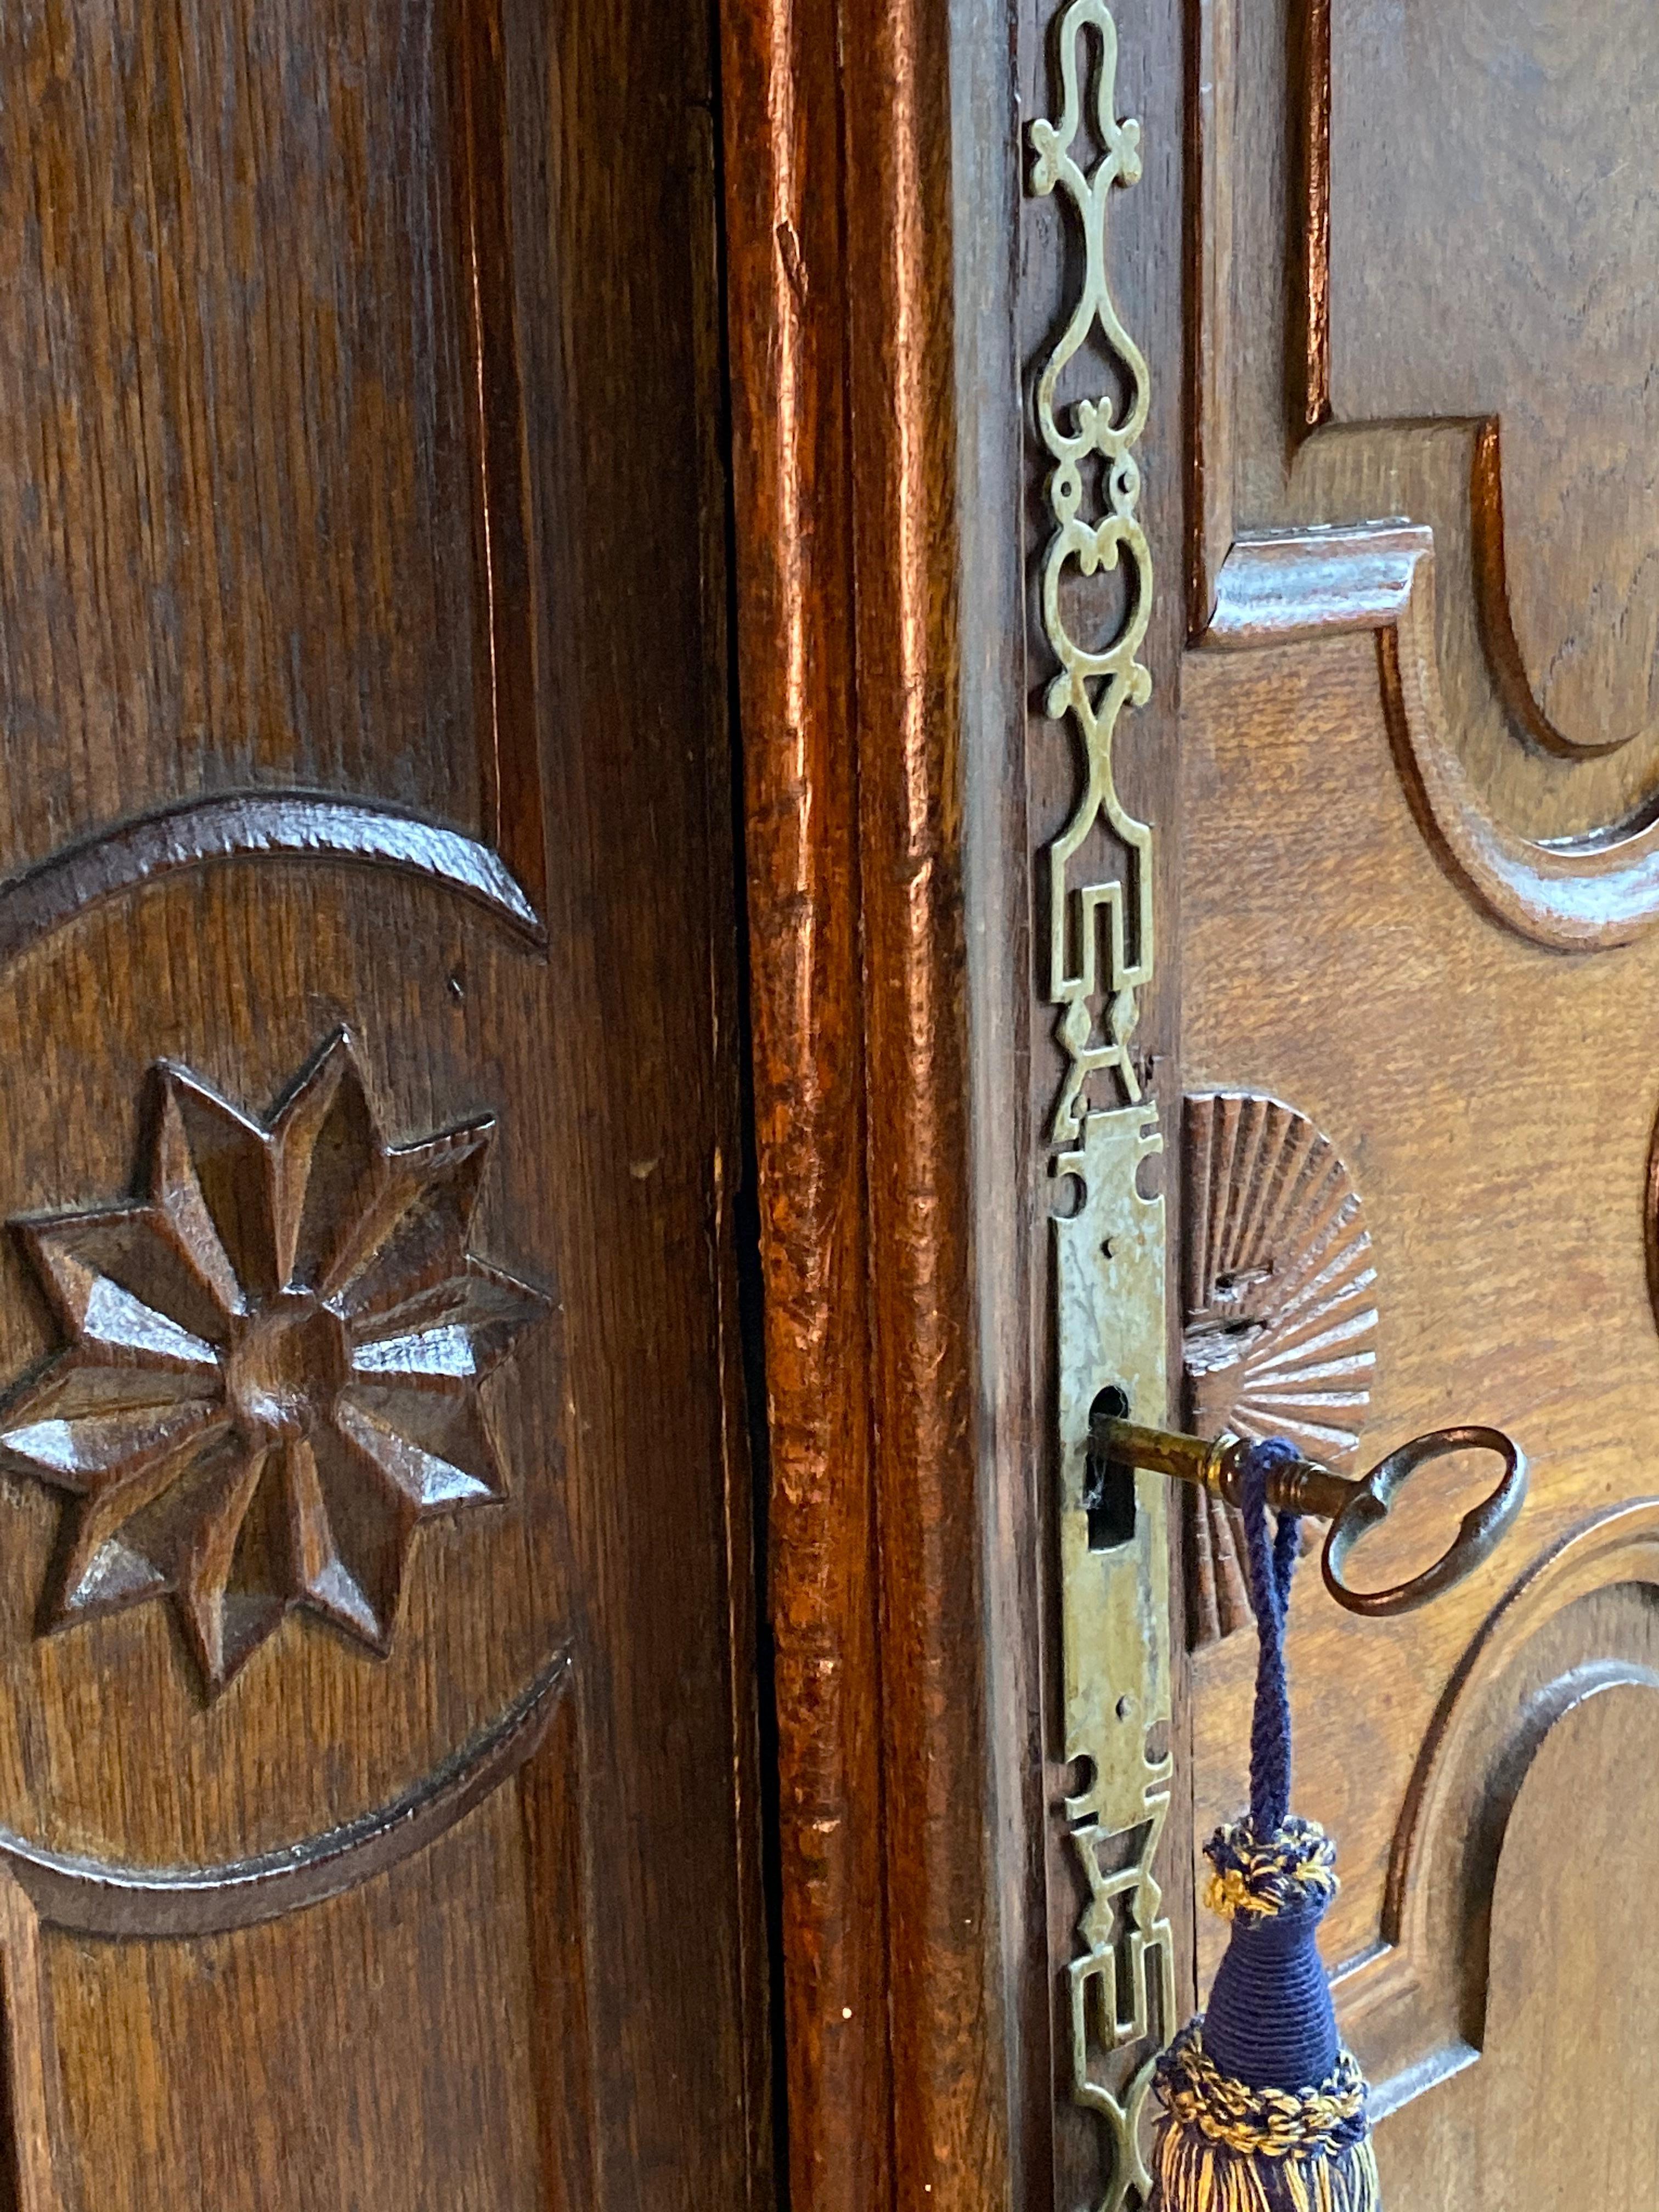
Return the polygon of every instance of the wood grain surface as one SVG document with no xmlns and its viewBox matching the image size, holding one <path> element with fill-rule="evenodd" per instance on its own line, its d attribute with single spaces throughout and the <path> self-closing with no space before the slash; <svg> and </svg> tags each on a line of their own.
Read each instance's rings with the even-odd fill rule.
<svg viewBox="0 0 1659 2212">
<path fill-rule="evenodd" d="M 1659 610 L 1650 526 L 1659 457 L 1659 404 L 1650 386 L 1656 322 L 1648 276 L 1659 245 L 1659 207 L 1648 180 L 1648 118 L 1659 91 L 1659 44 L 1650 10 L 1638 3 L 1583 8 L 1527 0 L 1519 7 L 1334 8 L 1330 56 L 1329 410 L 1338 422 L 1486 417 L 1496 426 L 1501 507 L 1480 524 L 1492 537 L 1510 633 L 1494 639 L 1535 700 L 1541 720 L 1571 743 L 1596 746 L 1645 738 L 1652 762 Z"/>
<path fill-rule="evenodd" d="M 1420 2002 L 1373 2008 L 1364 1960 L 1387 1941 L 1389 1884 L 1404 1841 L 1413 1777 L 1446 1686 L 1511 1577 L 1607 1504 L 1650 1491 L 1642 1441 L 1659 1381 L 1659 1349 L 1645 1293 L 1644 1169 L 1659 1089 L 1632 1005 L 1654 962 L 1650 943 L 1585 960 L 1545 953 L 1494 925 L 1437 866 L 1395 774 L 1369 637 L 1248 655 L 1195 655 L 1185 674 L 1185 1061 L 1188 1080 L 1245 1080 L 1297 1103 L 1334 1138 L 1364 1189 L 1378 1276 L 1378 1368 L 1366 1443 L 1373 1453 L 1444 1421 L 1485 1419 L 1510 1428 L 1533 1459 L 1533 1497 L 1504 1553 L 1437 1606 L 1394 1626 L 1354 1621 L 1305 1592 L 1291 1627 L 1300 1802 L 1340 1837 L 1343 1886 L 1328 1926 L 1340 2013 L 1389 2102 L 1407 2094 L 1406 2069 L 1437 2048 Z M 1250 1689 L 1249 1638 L 1231 1638 L 1196 1656 L 1193 1694 L 1200 1830 L 1243 1798 Z M 1445 2201 L 1410 2105 L 1382 2128 L 1395 2199 L 1409 2209 Z M 1530 1788 L 1529 1816 L 1559 1853 L 1576 1856 L 1586 1778 L 1570 1789 Z M 1454 1467 L 1397 1555 L 1374 1562 L 1383 1577 L 1430 1555 L 1435 1528 L 1468 1504 Z M 1486 2043 L 1458 2109 L 1516 2095 L 1510 2068 L 1534 2063 Z M 1553 1673 L 1626 1658 L 1632 1627 L 1620 1618 L 1575 1642 Z M 1476 1931 L 1464 1921 L 1444 1930 L 1437 1951 L 1456 1960 Z M 1577 1976 L 1565 1927 L 1541 1972 Z M 1518 1725 L 1519 1692 L 1504 1691 L 1505 1735 Z M 1636 2203 L 1632 2166 L 1609 2200 Z M 1592 2066 L 1595 2044 L 1581 2038 L 1577 2064 Z"/>
<path fill-rule="evenodd" d="M 1446 1421 L 1486 1419 L 1510 1428 L 1534 1459 L 1533 1497 L 1504 1554 L 1441 1604 L 1389 1629 L 1302 1598 L 1291 1632 L 1301 1803 L 1339 1833 L 1344 1883 L 1327 1931 L 1341 2021 L 1373 2073 L 1389 2204 L 1498 2206 L 1526 2196 L 1644 2204 L 1652 2173 L 1641 2088 L 1648 1904 L 1588 1874 L 1641 1802 L 1632 1763 L 1651 1726 L 1651 1432 L 1659 1352 L 1645 1291 L 1649 1151 L 1659 1097 L 1640 1011 L 1654 985 L 1647 377 L 1654 305 L 1646 264 L 1649 24 L 1619 9 L 1201 3 L 1196 12 L 1190 193 L 1193 652 L 1183 670 L 1181 785 L 1183 1080 L 1271 1091 L 1328 1133 L 1363 1190 L 1377 1277 L 1378 1359 L 1364 1455 Z M 1191 1686 L 1199 1832 L 1242 1802 L 1249 1687 L 1245 1638 L 1197 1653 Z M 1422 1563 L 1477 1475 L 1450 1466 L 1424 1518 L 1376 1549 L 1377 1577 Z"/>
<path fill-rule="evenodd" d="M 1605 96 L 1615 39 L 1598 17 L 1542 1 L 1499 21 L 1482 8 L 1326 10 L 1322 0 L 1282 0 L 1241 12 L 1227 0 L 1200 0 L 1192 197 L 1193 628 L 1206 630 L 1232 544 L 1286 526 L 1407 518 L 1434 531 L 1436 651 L 1451 743 L 1496 819 L 1523 837 L 1587 839 L 1647 813 L 1659 776 L 1643 657 L 1644 288 L 1612 282 L 1608 253 L 1634 248 L 1646 213 L 1638 174 L 1609 150 L 1647 112 Z M 1460 220 L 1487 190 L 1509 216 L 1480 225 L 1481 270 L 1473 276 Z M 1308 331 L 1322 331 L 1328 405 L 1305 411 Z M 1639 74 L 1651 40 L 1633 19 L 1621 48 Z M 1436 337 L 1395 343 L 1408 325 Z"/>
<path fill-rule="evenodd" d="M 734 6 L 724 15 L 728 200 L 740 663 L 772 1474 L 770 1605 L 777 1664 L 789 2159 L 793 2206 L 1004 2204 L 1028 2126 L 1044 2127 L 1039 1890 L 1031 1879 L 1034 1705 L 1027 1346 L 1000 1279 L 987 1291 L 975 1279 L 990 1240 L 1024 1237 L 1006 1102 L 1023 1112 L 1009 1041 L 1008 947 L 968 906 L 970 880 L 1021 928 L 1026 891 L 1000 779 L 1018 730 L 1016 542 L 986 495 L 1013 482 L 1013 334 L 1008 249 L 1015 145 L 953 104 L 953 87 L 978 83 L 1007 120 L 1006 23 L 995 9 L 919 4 L 907 8 Z M 1000 1039 L 970 1073 L 969 1015 L 979 1005 Z M 994 1722 L 985 1691 L 993 1668 L 1009 1695 Z M 989 197 L 970 205 L 958 180 L 972 171 Z"/>
<path fill-rule="evenodd" d="M 217 1692 L 159 1595 L 46 1632 L 66 1509 L 20 1450 L 0 1480 L 0 1820 L 20 1852 L 90 1863 L 154 1903 L 271 1851 L 311 1865 L 318 1841 L 398 1805 L 397 1845 L 253 1925 L 230 1905 L 128 1942 L 7 1881 L 1 1923 L 15 2201 L 55 2206 L 732 2207 L 770 2195 L 746 1429 L 736 1341 L 732 1200 L 741 1175 L 711 23 L 664 0 L 551 15 L 512 0 L 408 6 L 232 8 L 198 22 L 143 6 L 11 8 L 0 17 L 7 282 L 0 313 L 0 696 L 4 738 L 0 1218 L 141 1201 L 157 1061 L 179 1062 L 226 1102 L 174 1189 L 202 1267 L 221 1249 L 248 1261 L 221 1322 L 226 1400 L 237 1433 L 293 1471 L 345 1391 L 300 1205 L 273 1202 L 275 1267 L 256 1266 L 269 1118 L 320 1045 L 349 1030 L 372 1120 L 393 1149 L 493 1116 L 473 1202 L 410 1204 L 386 1234 L 423 1297 L 476 1253 L 549 1301 L 533 1344 L 477 1389 L 501 1498 L 413 1530 L 400 1592 L 381 1574 L 385 1656 L 296 1603 Z M 293 1583 L 351 1607 L 333 1565 L 366 1573 L 368 1519 L 294 1509 L 265 1481 L 213 1506 L 176 1565 L 185 1589 L 215 1543 L 232 1607 Z M 180 1359 L 182 1276 L 87 1227 L 92 1299 L 155 1298 L 108 1337 L 129 1364 L 95 1383 L 123 1419 Z M 66 1339 L 16 1237 L 0 1253 L 0 1380 L 24 1376 Z M 529 1756 L 446 1801 L 447 1774 L 564 1652 L 563 1686 Z M 393 1206 L 400 1169 L 324 1121 L 306 1175 Z M 470 1327 L 459 1306 L 432 1320 L 409 1370 L 451 1406 Z M 69 1474 L 94 1488 L 105 1469 L 83 1429 Z M 443 1481 L 417 1453 L 391 1484 Z"/>
</svg>

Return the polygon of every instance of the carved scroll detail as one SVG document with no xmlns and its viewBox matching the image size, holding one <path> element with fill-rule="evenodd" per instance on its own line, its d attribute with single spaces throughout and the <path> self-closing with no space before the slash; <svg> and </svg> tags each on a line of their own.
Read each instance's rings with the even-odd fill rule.
<svg viewBox="0 0 1659 2212">
<path fill-rule="evenodd" d="M 1346 1474 L 1353 1467 L 1374 1385 L 1378 1319 L 1373 1250 L 1359 1196 L 1332 1144 L 1304 1115 L 1272 1097 L 1241 1091 L 1188 1096 L 1184 1105 L 1183 1366 L 1187 1423 L 1199 1435 L 1286 1436 L 1310 1455 Z M 1212 1643 L 1251 1620 L 1240 1516 L 1204 1492 L 1184 1492 L 1188 1635 L 1194 1646 Z"/>
<path fill-rule="evenodd" d="M 1068 322 L 1037 376 L 1035 416 L 1051 466 L 1046 493 L 1054 527 L 1042 559 L 1041 605 L 1044 635 L 1059 667 L 1046 693 L 1048 716 L 1071 721 L 1082 746 L 1081 792 L 1071 817 L 1048 847 L 1048 989 L 1066 1062 L 1049 1129 L 1052 1170 L 1078 1199 L 1054 1224 L 1066 1756 L 1079 1779 L 1064 1808 L 1068 1843 L 1087 1892 L 1067 1972 L 1073 2098 L 1102 2123 L 1104 2212 L 1146 2204 L 1151 2188 L 1139 2137 L 1157 2049 L 1176 2027 L 1173 1938 L 1153 1867 L 1170 1802 L 1169 1605 L 1165 1486 L 1158 1476 L 1139 1476 L 1109 1528 L 1091 1504 L 1088 1427 L 1094 1401 L 1109 1390 L 1140 1420 L 1166 1419 L 1164 1200 L 1139 1189 L 1141 1164 L 1163 1149 L 1155 1108 L 1145 1101 L 1128 1048 L 1154 956 L 1152 830 L 1121 805 L 1114 778 L 1113 742 L 1123 708 L 1146 702 L 1152 678 L 1138 658 L 1152 611 L 1152 567 L 1137 511 L 1140 484 L 1136 450 L 1149 414 L 1148 366 L 1114 307 L 1106 267 L 1109 195 L 1140 176 L 1139 125 L 1115 114 L 1116 27 L 1104 0 L 1070 0 L 1058 26 L 1060 118 L 1031 125 L 1033 194 L 1063 193 L 1082 231 L 1084 275 Z M 1120 569 L 1124 583 L 1122 617 L 1106 641 L 1085 645 L 1067 628 L 1060 584 L 1071 564 L 1082 577 Z M 1081 398 L 1060 417 L 1060 378 L 1097 334 L 1116 366 L 1122 398 Z M 1103 1070 L 1115 1074 L 1123 1098 L 1112 1111 L 1090 1106 L 1089 1082 Z M 1098 458 L 1104 514 L 1085 516 L 1085 467 Z M 1087 126 L 1102 153 L 1086 172 L 1073 149 Z M 1122 861 L 1101 872 L 1097 848 L 1115 842 Z"/>
<path fill-rule="evenodd" d="M 1449 870 L 1495 917 L 1535 943 L 1561 951 L 1595 951 L 1631 942 L 1659 923 L 1659 809 L 1650 804 L 1613 831 L 1542 842 L 1522 836 L 1499 819 L 1457 755 L 1441 690 L 1436 628 L 1433 539 L 1426 526 L 1383 523 L 1296 530 L 1237 542 L 1221 570 L 1215 616 L 1204 641 L 1211 648 L 1245 650 L 1360 630 L 1376 633 L 1384 697 L 1397 763 L 1415 815 Z"/>
<path fill-rule="evenodd" d="M 562 1647 L 502 1713 L 469 1739 L 436 1769 L 391 1802 L 332 1830 L 241 1861 L 179 1869 L 150 1869 L 52 1850 L 0 1826 L 0 1861 L 45 1924 L 100 1937 L 176 1940 L 243 1928 L 301 1911 L 392 1869 L 431 1846 L 506 1781 L 542 1760 L 551 1723 L 574 1717 L 574 1662 L 568 1649 Z"/>
<path fill-rule="evenodd" d="M 1072 818 L 1049 847 L 1049 1000 L 1062 1010 L 1058 1030 L 1069 1064 L 1052 1123 L 1054 1144 L 1077 1141 L 1089 1079 L 1098 1070 L 1115 1070 L 1131 1103 L 1141 1095 L 1127 1046 L 1154 957 L 1151 829 L 1124 809 L 1115 785 L 1112 742 L 1124 705 L 1143 705 L 1151 694 L 1151 674 L 1137 658 L 1150 618 L 1153 583 L 1149 549 L 1136 512 L 1141 479 L 1134 450 L 1145 429 L 1149 407 L 1148 367 L 1112 304 L 1106 263 L 1107 204 L 1115 185 L 1132 186 L 1141 175 L 1139 122 L 1115 116 L 1116 27 L 1104 0 L 1071 0 L 1059 34 L 1063 111 L 1058 124 L 1040 118 L 1031 125 L 1033 193 L 1065 192 L 1080 224 L 1085 254 L 1083 282 L 1069 321 L 1039 374 L 1036 395 L 1037 427 L 1054 464 L 1046 491 L 1054 526 L 1043 561 L 1042 594 L 1043 632 L 1060 668 L 1047 691 L 1047 711 L 1055 720 L 1070 714 L 1083 745 L 1084 785 Z M 1069 633 L 1060 605 L 1060 581 L 1070 562 L 1085 576 L 1115 568 L 1126 561 L 1126 613 L 1109 642 L 1086 647 Z M 1097 327 L 1121 370 L 1127 392 L 1121 417 L 1108 397 L 1079 399 L 1066 429 L 1056 414 L 1059 380 Z M 1072 862 L 1103 822 L 1125 848 L 1128 878 L 1072 884 Z M 1082 128 L 1087 32 L 1097 34 L 1093 125 L 1104 151 L 1086 173 L 1072 150 Z M 1084 465 L 1097 453 L 1104 461 L 1105 515 L 1092 520 L 1084 516 Z M 1108 994 L 1103 1036 L 1097 1035 L 1096 998 Z M 1107 931 L 1107 975 L 1097 972 L 1102 920 Z"/>
<path fill-rule="evenodd" d="M 505 1495 L 505 1483 L 478 1401 L 479 1386 L 549 1304 L 544 1297 L 468 1251 L 469 1228 L 495 1124 L 487 1116 L 408 1146 L 385 1143 L 343 1030 L 319 1052 L 267 1123 L 252 1121 L 181 1067 L 160 1063 L 146 1199 L 12 1223 L 68 1342 L 0 1406 L 0 1452 L 7 1462 L 76 1500 L 45 1615 L 53 1629 L 170 1594 L 208 1689 L 216 1694 L 297 1606 L 381 1653 L 388 1650 L 416 1525 Z"/>
<path fill-rule="evenodd" d="M 1620 1501 L 1568 1531 L 1504 1594 L 1456 1665 L 1422 1748 L 1394 1836 L 1377 1941 L 1338 1970 L 1336 1989 L 1344 2028 L 1370 2081 L 1372 2114 L 1382 2116 L 1478 2059 L 1486 2042 L 1494 1872 L 1526 1775 L 1549 1731 L 1589 1700 L 1621 1688 L 1659 1692 L 1651 1658 L 1651 1616 L 1659 1599 L 1659 1499 Z"/>
</svg>

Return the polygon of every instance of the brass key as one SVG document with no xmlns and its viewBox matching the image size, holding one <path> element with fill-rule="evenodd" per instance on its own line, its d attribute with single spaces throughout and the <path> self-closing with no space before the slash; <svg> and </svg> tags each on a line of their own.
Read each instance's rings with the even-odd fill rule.
<svg viewBox="0 0 1659 2212">
<path fill-rule="evenodd" d="M 1298 1458 L 1276 1469 L 1267 1486 L 1267 1503 L 1280 1511 L 1330 1521 L 1322 1557 L 1322 1579 L 1333 1597 L 1352 1613 L 1386 1617 L 1413 1611 L 1458 1584 L 1489 1557 L 1516 1516 L 1526 1496 L 1528 1476 L 1524 1455 L 1510 1437 L 1497 1428 L 1463 1425 L 1428 1432 L 1401 1446 L 1357 1481 L 1340 1476 L 1316 1462 Z M 1386 1519 L 1397 1496 L 1413 1474 L 1433 1460 L 1469 1450 L 1491 1452 L 1503 1463 L 1500 1477 L 1490 1493 L 1463 1516 L 1450 1545 L 1433 1564 L 1404 1583 L 1378 1591 L 1356 1590 L 1343 1579 L 1343 1567 L 1358 1540 Z M 1235 1508 L 1242 1504 L 1241 1471 L 1248 1442 L 1228 1433 L 1212 1442 L 1183 1434 L 1146 1428 L 1107 1414 L 1097 1414 L 1091 1423 L 1091 1458 L 1097 1464 L 1128 1464 L 1198 1485 Z"/>
</svg>

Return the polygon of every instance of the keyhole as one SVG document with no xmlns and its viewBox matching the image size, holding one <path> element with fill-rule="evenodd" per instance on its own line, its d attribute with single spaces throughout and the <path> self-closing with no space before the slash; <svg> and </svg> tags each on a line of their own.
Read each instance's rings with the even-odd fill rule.
<svg viewBox="0 0 1659 2212">
<path fill-rule="evenodd" d="M 1086 1462 L 1083 1499 L 1087 1518 L 1088 1546 L 1092 1552 L 1111 1551 L 1133 1540 L 1136 1526 L 1135 1471 L 1127 1464 L 1098 1459 L 1091 1453 Z M 1127 1395 L 1118 1386 L 1109 1386 L 1098 1393 L 1091 1407 L 1091 1425 L 1104 1419 L 1126 1419 L 1129 1410 Z"/>
</svg>

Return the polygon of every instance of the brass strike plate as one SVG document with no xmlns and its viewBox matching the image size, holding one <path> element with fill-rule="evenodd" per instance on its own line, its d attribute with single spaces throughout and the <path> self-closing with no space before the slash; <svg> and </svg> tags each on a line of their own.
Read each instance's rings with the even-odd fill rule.
<svg viewBox="0 0 1659 2212">
<path fill-rule="evenodd" d="M 1069 1835 L 1090 1893 L 1076 1932 L 1081 1949 L 1068 1965 L 1074 2098 L 1100 2118 L 1109 2133 L 1106 2212 L 1120 2212 L 1131 2186 L 1151 2191 L 1139 2143 L 1141 2112 L 1158 2051 L 1176 2028 L 1173 1938 L 1152 1868 L 1168 1812 L 1172 1780 L 1167 1479 L 1154 1472 L 1115 1469 L 1103 1491 L 1091 1478 L 1090 1417 L 1103 1392 L 1120 1392 L 1127 1417 L 1156 1424 L 1164 1419 L 1167 1390 L 1164 1310 L 1165 1211 L 1164 1197 L 1141 1194 L 1141 1163 L 1163 1149 L 1155 1109 L 1146 1103 L 1085 1116 L 1081 1148 L 1056 1157 L 1054 1170 L 1079 1192 L 1076 1212 L 1054 1221 L 1061 1494 L 1060 1518 L 1066 1751 L 1079 1784 L 1064 1807 Z"/>
</svg>

